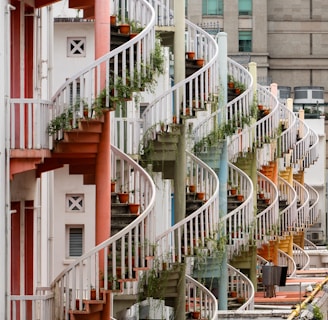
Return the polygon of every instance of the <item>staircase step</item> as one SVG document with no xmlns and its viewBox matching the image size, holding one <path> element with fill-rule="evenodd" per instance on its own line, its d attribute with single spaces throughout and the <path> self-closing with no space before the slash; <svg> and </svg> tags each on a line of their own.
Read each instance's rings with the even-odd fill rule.
<svg viewBox="0 0 328 320">
<path fill-rule="evenodd" d="M 55 151 L 55 153 L 68 153 L 72 154 L 73 153 L 77 154 L 81 153 L 86 154 L 84 153 L 95 154 L 98 152 L 98 144 L 96 143 L 71 142 L 69 142 L 61 141 L 56 144 Z"/>
<path fill-rule="evenodd" d="M 89 132 L 81 130 L 75 129 L 71 130 L 64 133 L 64 141 L 74 143 L 72 142 L 80 143 L 84 142 L 85 143 L 99 143 L 100 139 L 100 134 L 96 132 Z"/>
<path fill-rule="evenodd" d="M 86 132 L 102 133 L 100 132 L 102 132 L 103 122 L 104 121 L 97 119 L 99 120 L 94 119 L 88 120 L 83 120 L 83 119 L 79 121 L 79 130 Z"/>
</svg>

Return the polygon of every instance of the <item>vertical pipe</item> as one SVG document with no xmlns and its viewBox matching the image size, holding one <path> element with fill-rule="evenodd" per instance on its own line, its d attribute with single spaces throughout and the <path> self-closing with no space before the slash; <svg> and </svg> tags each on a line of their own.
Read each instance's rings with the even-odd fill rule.
<svg viewBox="0 0 328 320">
<path fill-rule="evenodd" d="M 225 120 L 225 116 L 224 112 L 227 101 L 227 34 L 223 32 L 218 34 L 219 56 L 219 67 L 220 89 L 218 89 L 223 91 L 223 95 L 218 101 L 218 107 L 221 112 L 221 121 Z M 220 218 L 227 213 L 227 191 L 228 169 L 228 159 L 227 144 L 226 139 L 223 143 L 221 158 L 216 160 L 220 162 L 218 166 L 220 169 L 218 174 L 220 183 L 219 194 L 219 212 Z M 220 271 L 220 285 L 218 294 L 219 302 L 219 310 L 226 310 L 227 308 L 228 275 L 227 260 L 227 255 L 225 250 L 222 260 Z M 225 233 L 227 231 L 223 228 Z"/>
</svg>

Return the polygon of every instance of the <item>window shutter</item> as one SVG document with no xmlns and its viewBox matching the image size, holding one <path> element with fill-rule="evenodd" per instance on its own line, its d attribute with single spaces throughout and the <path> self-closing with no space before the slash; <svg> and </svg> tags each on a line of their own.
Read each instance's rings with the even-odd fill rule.
<svg viewBox="0 0 328 320">
<path fill-rule="evenodd" d="M 69 233 L 69 256 L 72 257 L 77 257 L 82 255 L 83 251 L 83 233 L 82 228 L 70 228 Z"/>
</svg>

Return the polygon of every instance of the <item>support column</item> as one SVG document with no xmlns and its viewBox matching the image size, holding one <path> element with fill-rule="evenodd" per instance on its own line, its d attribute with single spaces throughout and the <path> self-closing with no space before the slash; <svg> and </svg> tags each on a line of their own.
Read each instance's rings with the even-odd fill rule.
<svg viewBox="0 0 328 320">
<path fill-rule="evenodd" d="M 218 34 L 219 56 L 219 71 L 220 83 L 218 104 L 218 108 L 222 110 L 222 118 L 218 120 L 221 122 L 224 120 L 226 115 L 224 111 L 227 103 L 227 34 L 223 32 Z M 220 161 L 219 167 L 220 169 L 218 173 L 219 177 L 220 184 L 219 195 L 219 212 L 220 218 L 227 214 L 227 191 L 228 169 L 228 162 L 227 143 L 225 139 L 222 143 L 223 144 L 221 158 L 217 160 Z M 218 293 L 219 303 L 219 310 L 226 310 L 228 302 L 227 303 L 228 280 L 227 257 L 226 251 L 225 250 L 222 260 L 220 271 L 220 284 Z M 224 234 L 219 236 L 226 236 L 226 229 L 222 230 Z"/>
<path fill-rule="evenodd" d="M 97 59 L 108 53 L 110 50 L 110 1 L 106 0 L 98 0 L 94 1 L 95 5 L 95 59 Z M 105 72 L 106 68 L 104 63 L 102 66 L 101 79 L 101 88 L 105 82 L 106 76 Z"/>
<path fill-rule="evenodd" d="M 110 176 L 110 112 L 105 112 L 104 116 L 103 133 L 102 131 L 101 141 L 99 145 L 99 151 L 97 156 L 96 167 L 96 178 L 95 176 L 96 184 L 96 246 L 100 243 L 109 238 L 110 234 L 111 220 L 110 214 L 111 206 L 111 200 L 110 193 L 111 195 Z M 101 261 L 100 264 L 101 267 Z"/>
</svg>

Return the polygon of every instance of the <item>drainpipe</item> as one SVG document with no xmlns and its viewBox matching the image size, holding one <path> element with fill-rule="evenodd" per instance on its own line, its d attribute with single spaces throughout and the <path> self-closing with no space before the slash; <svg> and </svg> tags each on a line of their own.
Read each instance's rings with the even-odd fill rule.
<svg viewBox="0 0 328 320">
<path fill-rule="evenodd" d="M 223 32 L 218 34 L 217 38 L 219 49 L 219 70 L 220 86 L 219 90 L 223 92 L 223 93 L 223 97 L 218 99 L 218 108 L 221 109 L 221 118 L 219 121 L 223 121 L 226 116 L 224 111 L 227 103 L 227 34 Z M 223 147 L 219 166 L 220 170 L 218 174 L 220 183 L 219 192 L 219 212 L 220 218 L 227 214 L 227 191 L 228 169 L 228 159 L 227 144 L 226 139 L 223 143 Z M 220 285 L 218 291 L 218 304 L 219 310 L 228 310 L 227 304 L 228 280 L 227 255 L 226 250 L 225 250 L 222 261 L 220 271 Z M 226 232 L 225 227 L 223 231 Z M 222 94 L 219 91 L 219 95 Z"/>
<path fill-rule="evenodd" d="M 10 118 L 9 109 L 10 83 L 10 11 L 16 9 L 5 0 L 0 0 L 0 68 L 4 71 L 0 73 L 0 128 L 2 128 L 2 133 L 0 136 L 0 181 L 5 181 L 5 183 L 0 185 L 0 209 L 4 214 L 0 214 L 0 234 L 2 235 L 0 239 L 0 270 L 3 270 L 0 274 L 0 287 L 6 289 L 1 291 L 0 296 L 0 319 L 7 319 L 10 314 L 10 302 L 9 298 L 10 292 L 10 277 L 11 279 L 10 268 L 11 264 L 10 257 L 10 223 L 11 219 L 10 202 L 10 172 L 9 143 L 10 133 L 9 122 Z"/>
<path fill-rule="evenodd" d="M 325 284 L 328 283 L 328 277 L 327 277 L 319 284 L 318 284 L 308 297 L 300 304 L 298 304 L 294 310 L 292 312 L 287 319 L 287 320 L 291 320 L 298 316 L 300 314 L 301 310 L 305 308 L 307 304 L 308 304 L 315 298 L 316 294 L 320 292 Z"/>
<path fill-rule="evenodd" d="M 186 134 L 185 122 L 181 126 L 181 131 L 178 146 L 174 176 L 174 192 L 175 196 L 174 207 L 175 223 L 179 222 L 185 217 L 186 207 L 186 189 L 185 185 L 186 177 L 186 141 L 185 132 Z M 177 83 L 185 79 L 185 11 L 185 0 L 174 0 L 174 23 L 175 27 L 174 38 L 174 81 Z M 176 303 L 175 313 L 175 319 L 185 319 L 185 303 Z M 182 281 L 178 289 L 178 298 L 175 300 L 178 302 L 185 298 L 185 281 Z M 182 92 L 179 92 L 180 97 L 176 100 L 182 101 Z M 179 109 L 180 105 L 176 105 L 175 108 Z"/>
</svg>

